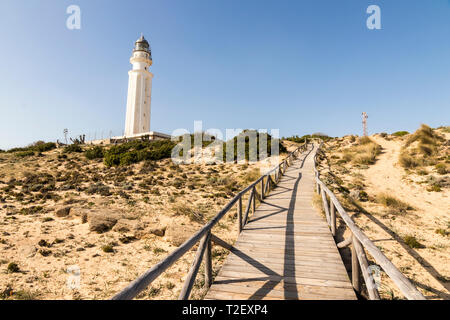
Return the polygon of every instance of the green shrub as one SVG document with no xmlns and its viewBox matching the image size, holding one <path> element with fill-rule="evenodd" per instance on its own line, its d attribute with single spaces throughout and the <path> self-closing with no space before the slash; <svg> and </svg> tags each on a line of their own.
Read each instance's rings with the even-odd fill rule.
<svg viewBox="0 0 450 320">
<path fill-rule="evenodd" d="M 419 242 L 418 241 L 414 236 L 405 236 L 403 239 L 404 241 L 409 247 L 414 248 L 424 248 L 424 245 L 423 245 Z"/>
<path fill-rule="evenodd" d="M 94 184 L 89 186 L 86 191 L 87 194 L 99 194 L 103 196 L 109 196 L 111 195 L 110 188 L 102 183 L 100 182 L 101 183 Z"/>
<path fill-rule="evenodd" d="M 113 253 L 114 251 L 113 245 L 111 244 L 106 244 L 108 245 L 103 245 L 101 248 L 103 252 L 108 253 Z"/>
<path fill-rule="evenodd" d="M 49 151 L 56 148 L 56 144 L 52 142 L 51 142 L 38 141 L 26 147 L 19 147 L 10 149 L 6 152 L 11 153 L 17 153 L 16 155 L 20 157 L 27 156 L 34 154 L 34 152 L 40 153 L 42 152 Z"/>
<path fill-rule="evenodd" d="M 69 145 L 64 148 L 63 152 L 66 153 L 79 153 L 83 152 L 83 150 L 81 146 L 79 144 L 75 143 L 70 145 Z"/>
<path fill-rule="evenodd" d="M 269 158 L 272 154 L 272 144 L 278 143 L 279 154 L 288 152 L 287 150 L 283 145 L 279 139 L 273 138 L 270 134 L 264 133 L 259 133 L 255 130 L 244 130 L 237 136 L 233 138 L 233 144 L 234 148 L 233 153 L 233 160 L 236 161 L 238 160 L 238 139 L 244 139 L 245 146 L 244 155 L 245 160 L 250 161 L 250 154 L 256 154 L 256 160 L 260 160 L 260 151 L 259 149 L 260 145 L 260 141 L 264 136 L 264 140 L 266 140 L 267 144 L 266 153 Z M 231 143 L 231 139 L 228 142 L 223 144 L 223 161 L 227 161 L 227 143 Z M 250 143 L 250 137 L 256 137 L 256 143 Z"/>
<path fill-rule="evenodd" d="M 16 152 L 15 155 L 20 158 L 29 157 L 29 156 L 33 156 L 35 155 L 34 151 L 30 150 L 26 151 L 24 151 Z"/>
<path fill-rule="evenodd" d="M 15 300 L 37 300 L 40 295 L 39 292 L 35 291 L 23 290 L 19 290 L 15 292 L 13 292 L 13 296 Z"/>
<path fill-rule="evenodd" d="M 449 232 L 444 229 L 436 229 L 435 232 L 437 234 L 439 234 L 443 236 L 448 236 L 450 233 L 450 232 Z"/>
<path fill-rule="evenodd" d="M 400 200 L 399 200 L 392 196 L 386 193 L 382 193 L 377 196 L 377 198 L 378 202 L 384 205 L 384 206 L 397 209 L 401 211 L 410 210 L 414 209 L 406 203 Z"/>
<path fill-rule="evenodd" d="M 287 140 L 293 142 L 300 143 L 304 143 L 306 139 L 317 138 L 319 138 L 326 142 L 332 138 L 325 134 L 321 133 L 315 133 L 311 135 L 305 135 L 301 137 L 300 137 L 297 135 L 281 139 L 283 140 Z"/>
<path fill-rule="evenodd" d="M 439 174 L 444 175 L 447 173 L 447 168 L 446 164 L 442 163 L 440 163 L 435 166 L 436 170 Z"/>
<path fill-rule="evenodd" d="M 114 146 L 104 152 L 104 161 L 105 165 L 110 166 L 128 165 L 142 161 L 151 160 L 159 160 L 171 157 L 171 153 L 175 143 L 169 140 L 157 140 L 155 141 L 134 141 Z"/>
<path fill-rule="evenodd" d="M 99 146 L 95 146 L 85 151 L 85 155 L 87 159 L 91 160 L 95 159 L 99 159 L 103 158 L 104 155 L 103 148 Z"/>
<path fill-rule="evenodd" d="M 33 147 L 35 151 L 40 152 L 44 152 L 52 150 L 56 148 L 56 144 L 52 142 L 44 143 L 46 142 L 40 141 L 38 142 L 36 142 Z"/>
<path fill-rule="evenodd" d="M 7 267 L 7 272 L 10 273 L 16 273 L 20 271 L 20 269 L 17 263 L 13 262 L 10 262 Z"/>
<path fill-rule="evenodd" d="M 392 133 L 393 136 L 397 136 L 400 137 L 410 134 L 408 131 L 399 131 Z"/>
<path fill-rule="evenodd" d="M 440 185 L 438 184 L 434 184 L 430 186 L 427 190 L 427 191 L 432 192 L 441 192 L 442 190 Z"/>
</svg>

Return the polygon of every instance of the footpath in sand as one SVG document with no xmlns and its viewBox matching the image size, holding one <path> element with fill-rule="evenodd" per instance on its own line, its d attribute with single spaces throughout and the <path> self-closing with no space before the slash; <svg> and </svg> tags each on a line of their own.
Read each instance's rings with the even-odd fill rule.
<svg viewBox="0 0 450 320">
<path fill-rule="evenodd" d="M 367 194 L 374 196 L 383 192 L 391 195 L 413 207 L 413 211 L 393 217 L 381 212 L 379 205 L 364 202 L 363 206 L 372 214 L 358 216 L 358 225 L 366 227 L 366 231 L 376 243 L 402 272 L 415 282 L 416 286 L 427 291 L 423 292 L 430 298 L 450 299 L 450 242 L 449 237 L 437 234 L 436 230 L 442 228 L 447 230 L 450 223 L 450 190 L 444 189 L 440 192 L 428 192 L 426 186 L 415 182 L 398 163 L 402 142 L 397 140 L 386 140 L 378 136 L 373 136 L 372 139 L 382 146 L 382 154 L 379 155 L 375 164 L 360 172 L 364 177 Z M 410 248 L 401 240 L 406 236 L 414 236 L 425 247 L 421 248 Z"/>
</svg>

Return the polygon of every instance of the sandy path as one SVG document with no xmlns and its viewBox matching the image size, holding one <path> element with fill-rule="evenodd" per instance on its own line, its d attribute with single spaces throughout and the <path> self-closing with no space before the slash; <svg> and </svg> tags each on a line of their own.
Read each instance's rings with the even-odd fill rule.
<svg viewBox="0 0 450 320">
<path fill-rule="evenodd" d="M 383 149 L 375 164 L 364 170 L 359 171 L 364 177 L 367 193 L 372 196 L 385 192 L 410 205 L 416 209 L 404 215 L 396 215 L 396 219 L 390 219 L 389 216 L 380 215 L 379 206 L 368 206 L 373 214 L 369 217 L 361 218 L 360 223 L 370 228 L 369 234 L 372 239 L 381 238 L 385 235 L 390 236 L 385 240 L 376 243 L 383 247 L 385 253 L 410 279 L 414 279 L 417 286 L 435 294 L 436 298 L 450 299 L 450 238 L 436 234 L 435 230 L 440 228 L 447 229 L 450 222 L 450 191 L 444 188 L 442 192 L 427 192 L 426 186 L 412 182 L 404 170 L 398 163 L 398 158 L 401 148 L 401 142 L 393 140 L 389 141 L 373 135 L 371 138 L 381 145 Z M 413 235 L 426 247 L 419 249 L 411 249 L 400 239 L 407 235 Z"/>
<path fill-rule="evenodd" d="M 401 200 L 411 205 L 416 209 L 434 213 L 432 217 L 450 219 L 450 203 L 448 191 L 438 192 L 428 192 L 425 186 L 411 183 L 406 181 L 406 175 L 404 170 L 398 163 L 398 159 L 402 145 L 397 141 L 388 141 L 379 137 L 372 137 L 376 142 L 382 146 L 383 152 L 378 158 L 376 164 L 367 169 L 364 174 L 369 187 L 372 191 L 392 193 Z"/>
</svg>

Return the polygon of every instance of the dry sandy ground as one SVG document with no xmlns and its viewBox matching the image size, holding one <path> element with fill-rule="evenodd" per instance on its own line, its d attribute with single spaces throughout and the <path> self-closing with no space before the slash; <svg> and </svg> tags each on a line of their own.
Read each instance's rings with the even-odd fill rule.
<svg viewBox="0 0 450 320">
<path fill-rule="evenodd" d="M 403 140 L 397 138 L 387 140 L 378 135 L 370 137 L 382 147 L 382 152 L 377 158 L 376 163 L 368 167 L 346 166 L 349 170 L 346 175 L 336 170 L 339 177 L 349 186 L 356 179 L 362 181 L 369 196 L 369 201 L 359 203 L 364 210 L 357 210 L 350 212 L 358 225 L 382 251 L 419 289 L 428 299 L 450 299 L 450 236 L 436 233 L 436 229 L 450 231 L 450 192 L 449 188 L 443 188 L 441 192 L 429 192 L 426 185 L 419 183 L 422 178 L 416 175 L 408 174 L 398 163 L 398 158 Z M 404 213 L 397 213 L 389 210 L 372 199 L 381 193 L 387 193 L 415 208 Z M 382 287 L 380 292 L 384 298 L 402 298 L 402 295 L 384 273 L 382 280 Z M 407 236 L 413 236 L 422 244 L 424 248 L 410 248 L 403 239 Z"/>
<path fill-rule="evenodd" d="M 175 168 L 169 159 L 158 161 L 156 168 L 143 172 L 144 164 L 140 163 L 124 168 L 106 168 L 102 162 L 86 160 L 82 154 L 67 154 L 67 159 L 58 158 L 62 150 L 54 150 L 45 153 L 42 157 L 33 156 L 29 158 L 19 159 L 12 154 L 0 153 L 0 298 L 15 299 L 108 299 L 166 256 L 216 214 L 232 197 L 236 192 L 259 177 L 261 164 L 183 165 Z M 139 295 L 138 299 L 176 299 L 181 289 L 195 254 L 195 249 L 190 251 L 153 282 L 149 288 Z M 25 181 L 24 172 L 31 172 L 41 176 L 45 173 L 55 176 L 58 171 L 64 174 L 75 172 L 85 179 L 76 183 L 77 189 L 64 190 L 64 185 L 69 184 L 66 178 L 57 181 L 55 190 L 48 192 L 61 198 L 36 200 L 40 193 L 34 191 L 25 195 L 23 199 L 18 198 L 26 183 L 14 186 L 13 191 L 6 191 L 9 180 Z M 82 221 L 82 214 L 99 212 L 107 216 L 119 212 L 127 223 L 136 224 L 140 229 L 125 231 L 111 230 L 101 234 L 89 230 L 91 221 Z M 231 245 L 237 237 L 236 208 L 232 208 L 212 231 Z M 212 250 L 214 271 L 217 272 L 228 251 L 214 245 Z M 110 187 L 111 195 L 89 194 L 85 189 L 99 181 Z M 201 298 L 203 293 L 202 280 L 203 265 L 190 298 Z M 74 289 L 67 285 L 70 279 L 77 279 L 67 270 L 73 267 L 80 269 L 80 286 Z M 70 214 L 64 218 L 55 215 L 57 209 L 71 206 Z M 41 211 L 25 214 L 20 210 L 40 205 Z M 19 266 L 19 272 L 8 272 L 8 265 L 13 262 Z M 202 216 L 201 222 L 190 219 L 199 212 Z M 104 245 L 112 245 L 113 251 L 108 253 L 103 250 Z M 164 234 L 153 235 L 153 230 L 166 230 Z M 149 185 L 144 184 L 151 176 L 155 180 Z"/>
</svg>

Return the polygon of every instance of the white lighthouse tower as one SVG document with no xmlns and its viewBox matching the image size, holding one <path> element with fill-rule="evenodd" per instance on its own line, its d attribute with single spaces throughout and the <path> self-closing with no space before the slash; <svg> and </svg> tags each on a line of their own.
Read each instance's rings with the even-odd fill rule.
<svg viewBox="0 0 450 320">
<path fill-rule="evenodd" d="M 141 37 L 136 41 L 130 61 L 132 65 L 132 70 L 129 71 L 129 78 L 128 93 L 125 126 L 125 137 L 131 137 L 150 133 L 151 92 L 153 74 L 148 70 L 152 64 L 152 59 L 150 47 L 148 42 L 142 34 Z"/>
</svg>

